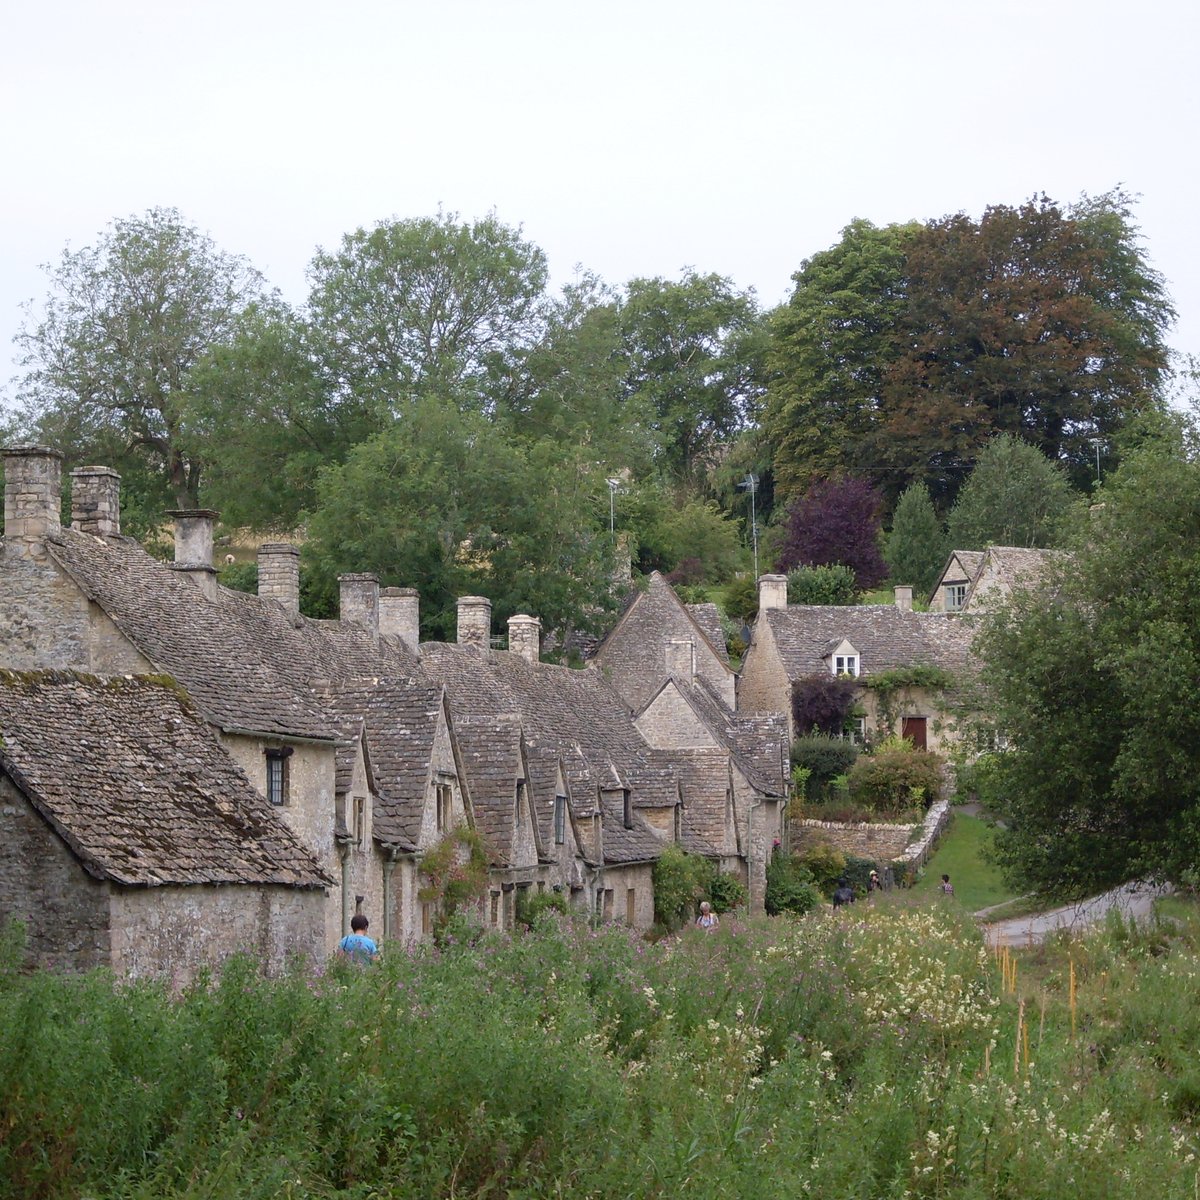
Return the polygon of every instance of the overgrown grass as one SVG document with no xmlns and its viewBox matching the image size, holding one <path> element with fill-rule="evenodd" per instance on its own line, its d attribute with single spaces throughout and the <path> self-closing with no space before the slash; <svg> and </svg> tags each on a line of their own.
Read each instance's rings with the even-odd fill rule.
<svg viewBox="0 0 1200 1200">
<path fill-rule="evenodd" d="M 667 1197 L 676 1198 L 836 1196 L 1131 1200 L 1194 1197 L 1200 1093 L 1200 961 L 1196 919 L 1139 931 L 1115 923 L 1088 939 L 1049 946 L 1001 971 L 963 912 L 952 906 L 901 902 L 723 928 L 648 945 L 621 928 L 594 929 L 547 921 L 531 936 L 408 953 L 393 947 L 380 966 L 264 981 L 244 959 L 173 999 L 156 985 L 17 973 L 15 951 L 0 957 L 0 1197 L 120 1200 L 195 1197 Z"/>
<path fill-rule="evenodd" d="M 949 873 L 954 889 L 954 902 L 971 912 L 1012 900 L 1015 892 L 1004 880 L 997 866 L 987 858 L 993 839 L 993 830 L 986 821 L 978 817 L 955 812 L 949 827 L 926 865 L 924 873 L 912 889 L 915 894 L 923 896 L 936 895 L 942 873 Z"/>
</svg>

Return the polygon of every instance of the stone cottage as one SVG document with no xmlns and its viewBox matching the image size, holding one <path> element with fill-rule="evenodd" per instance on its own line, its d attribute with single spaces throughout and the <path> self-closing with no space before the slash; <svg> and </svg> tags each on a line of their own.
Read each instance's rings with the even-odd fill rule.
<svg viewBox="0 0 1200 1200">
<path fill-rule="evenodd" d="M 180 985 L 235 951 L 249 952 L 269 970 L 279 970 L 293 955 L 322 960 L 326 952 L 325 895 L 333 880 L 238 767 L 174 682 L 140 676 L 103 678 L 72 671 L 0 671 L 0 922 L 15 918 L 26 926 L 31 963 L 80 970 L 103 965 L 123 975 L 165 974 Z"/>
</svg>

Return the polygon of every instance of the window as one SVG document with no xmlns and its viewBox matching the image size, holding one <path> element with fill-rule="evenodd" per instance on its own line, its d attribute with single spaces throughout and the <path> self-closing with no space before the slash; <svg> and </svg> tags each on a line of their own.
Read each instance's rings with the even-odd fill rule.
<svg viewBox="0 0 1200 1200">
<path fill-rule="evenodd" d="M 855 654 L 839 654 L 834 656 L 833 663 L 833 672 L 834 676 L 847 675 L 858 677 L 859 672 L 859 656 Z"/>
<path fill-rule="evenodd" d="M 353 834 L 356 845 L 361 849 L 366 845 L 366 799 L 362 796 L 354 796 L 353 801 Z"/>
<path fill-rule="evenodd" d="M 453 790 L 451 785 L 447 783 L 439 783 L 436 788 L 436 828 L 439 833 L 446 832 L 450 827 L 452 816 Z"/>
<path fill-rule="evenodd" d="M 964 583 L 945 584 L 944 593 L 944 603 L 946 611 L 959 611 L 965 602 L 968 584 Z"/>
<path fill-rule="evenodd" d="M 626 924 L 633 927 L 636 923 L 636 889 L 628 887 L 626 897 Z"/>
<path fill-rule="evenodd" d="M 842 740 L 846 740 L 855 745 L 864 746 L 866 739 L 866 717 L 860 716 L 849 718 L 846 726 L 840 735 Z"/>
<path fill-rule="evenodd" d="M 290 747 L 265 750 L 266 774 L 266 792 L 268 801 L 273 805 L 284 806 L 289 803 L 289 781 L 288 760 L 293 752 Z"/>
<path fill-rule="evenodd" d="M 623 789 L 623 823 L 625 829 L 633 829 L 633 815 L 631 793 L 629 789 Z"/>
<path fill-rule="evenodd" d="M 562 846 L 565 842 L 566 808 L 566 797 L 562 795 L 556 795 L 554 805 L 554 836 L 555 844 Z"/>
<path fill-rule="evenodd" d="M 493 891 L 490 895 L 490 924 L 494 927 L 499 926 L 500 916 L 500 904 L 501 896 L 499 892 Z"/>
</svg>

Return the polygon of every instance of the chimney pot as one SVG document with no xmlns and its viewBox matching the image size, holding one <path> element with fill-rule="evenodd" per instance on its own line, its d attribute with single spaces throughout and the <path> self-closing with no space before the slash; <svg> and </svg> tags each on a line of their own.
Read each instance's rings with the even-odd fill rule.
<svg viewBox="0 0 1200 1200">
<path fill-rule="evenodd" d="M 457 599 L 457 643 L 465 645 L 473 645 L 486 653 L 490 647 L 492 605 L 490 599 L 480 596 L 464 596 Z"/>
<path fill-rule="evenodd" d="M 120 535 L 120 475 L 111 468 L 103 466 L 84 466 L 71 472 L 72 529 L 102 537 Z"/>
<path fill-rule="evenodd" d="M 339 614 L 341 621 L 361 625 L 374 635 L 379 633 L 379 587 L 377 575 L 370 573 L 347 573 L 338 576 L 339 588 Z"/>
<path fill-rule="evenodd" d="M 912 611 L 913 603 L 913 587 L 909 585 L 896 585 L 894 589 L 895 599 L 895 606 L 902 611 Z"/>
<path fill-rule="evenodd" d="M 5 448 L 3 452 L 5 472 L 4 505 L 4 532 L 7 541 L 22 539 L 41 540 L 46 534 L 61 529 L 60 504 L 62 455 L 56 451 L 39 445 L 23 444 Z"/>
<path fill-rule="evenodd" d="M 277 600 L 290 616 L 299 615 L 299 548 L 288 543 L 268 543 L 260 545 L 257 556 L 258 572 L 258 596 Z"/>
<path fill-rule="evenodd" d="M 787 605 L 787 576 L 783 574 L 767 574 L 759 577 L 758 581 L 759 601 L 759 612 L 769 609 L 785 609 Z"/>
<path fill-rule="evenodd" d="M 408 650 L 418 652 L 420 638 L 419 625 L 419 592 L 416 588 L 388 587 L 379 592 L 379 630 L 380 634 L 398 637 Z"/>
<path fill-rule="evenodd" d="M 509 651 L 518 655 L 530 663 L 537 663 L 540 659 L 541 635 L 541 622 L 539 618 L 525 614 L 516 614 L 508 619 L 508 645 Z"/>
</svg>

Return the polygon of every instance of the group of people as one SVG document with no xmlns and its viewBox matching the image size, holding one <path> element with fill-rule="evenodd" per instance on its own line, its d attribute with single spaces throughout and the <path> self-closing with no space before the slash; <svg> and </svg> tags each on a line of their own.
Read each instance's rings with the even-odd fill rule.
<svg viewBox="0 0 1200 1200">
<path fill-rule="evenodd" d="M 834 909 L 855 901 L 856 895 L 847 878 L 843 876 L 832 895 L 832 902 Z M 872 869 L 869 873 L 867 887 L 868 898 L 882 888 L 882 883 L 876 870 Z M 942 873 L 939 885 L 939 890 L 941 894 L 948 896 L 954 896 L 954 889 L 948 873 Z"/>
</svg>

